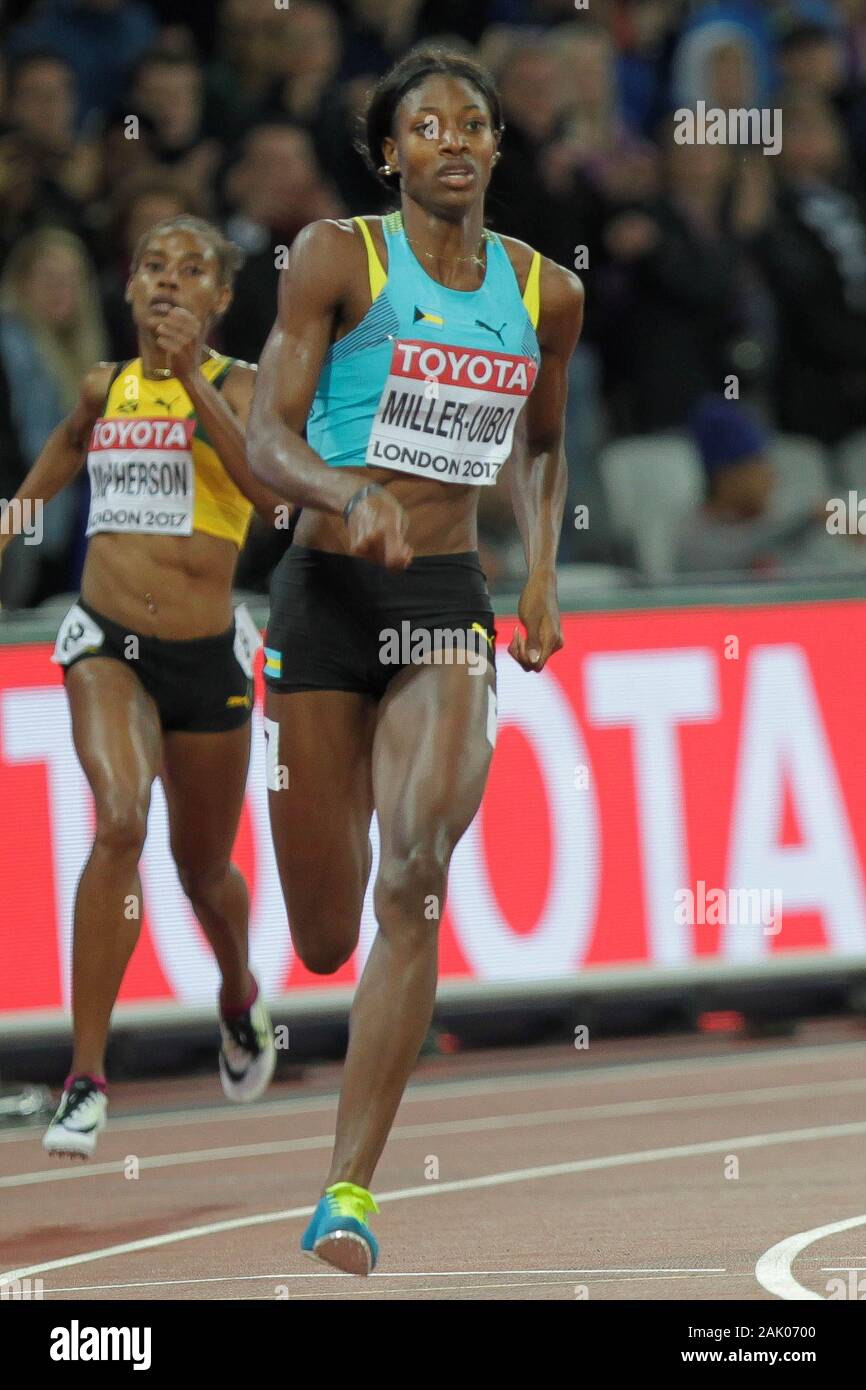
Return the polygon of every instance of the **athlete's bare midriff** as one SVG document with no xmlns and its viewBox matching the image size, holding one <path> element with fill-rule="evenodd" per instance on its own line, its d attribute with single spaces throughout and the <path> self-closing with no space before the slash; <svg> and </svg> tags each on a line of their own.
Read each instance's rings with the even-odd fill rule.
<svg viewBox="0 0 866 1390">
<path fill-rule="evenodd" d="M 365 467 L 363 481 L 383 485 L 398 500 L 406 512 L 408 520 L 406 539 L 415 555 L 451 554 L 477 550 L 477 523 L 478 487 L 409 477 L 384 468 Z M 298 544 L 338 553 L 349 553 L 348 533 L 341 517 L 305 508 L 302 512 L 294 537 Z"/>
<path fill-rule="evenodd" d="M 137 633 L 169 640 L 214 636 L 226 631 L 232 623 L 232 583 L 238 556 L 237 546 L 231 541 L 196 531 L 188 537 L 105 533 L 95 535 L 90 540 L 82 578 L 82 598 L 98 612 Z"/>
</svg>

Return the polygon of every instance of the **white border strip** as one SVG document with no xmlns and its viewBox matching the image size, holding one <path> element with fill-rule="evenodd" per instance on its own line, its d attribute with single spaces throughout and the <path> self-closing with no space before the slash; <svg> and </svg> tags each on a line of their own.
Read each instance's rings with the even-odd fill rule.
<svg viewBox="0 0 866 1390">
<path fill-rule="evenodd" d="M 559 998 L 581 1002 L 597 993 L 602 997 L 610 992 L 651 993 L 656 989 L 687 988 L 700 984 L 737 985 L 802 977 L 804 984 L 813 984 L 816 975 L 861 977 L 866 969 L 866 956 L 793 951 L 770 961 L 734 965 L 718 959 L 672 968 L 645 965 L 585 969 L 570 976 L 519 983 L 441 980 L 437 990 L 436 1005 L 468 1005 L 524 1000 L 530 1004 Z M 173 1000 L 142 1004 L 117 1004 L 111 1019 L 114 1033 L 128 1027 L 154 1026 L 169 1023 L 182 1027 L 214 1020 L 214 1009 L 209 1005 L 185 1006 Z M 339 986 L 302 988 L 267 999 L 272 1014 L 302 1019 L 348 1011 L 358 983 Z M 4 1040 L 67 1031 L 72 1024 L 69 1012 L 59 1007 L 22 1011 L 0 1011 L 0 1026 Z"/>
</svg>

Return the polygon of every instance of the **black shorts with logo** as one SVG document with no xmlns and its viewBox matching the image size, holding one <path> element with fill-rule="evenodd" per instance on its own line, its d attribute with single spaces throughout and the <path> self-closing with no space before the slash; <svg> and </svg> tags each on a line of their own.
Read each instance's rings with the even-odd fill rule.
<svg viewBox="0 0 866 1390">
<path fill-rule="evenodd" d="M 494 616 L 478 552 L 416 557 L 405 570 L 391 570 L 367 560 L 292 544 L 271 576 L 270 617 L 265 642 L 265 680 L 269 687 L 280 693 L 328 689 L 365 693 L 380 699 L 395 674 L 420 660 L 423 651 L 441 648 L 441 664 L 496 662 Z"/>
<path fill-rule="evenodd" d="M 52 659 L 67 673 L 75 664 L 90 657 L 113 658 L 128 665 L 157 705 L 163 732 L 221 732 L 237 728 L 249 721 L 254 701 L 253 661 L 260 639 L 252 617 L 242 604 L 236 611 L 234 624 L 220 635 L 191 639 L 169 640 L 136 633 L 103 615 L 79 598 L 62 623 Z"/>
</svg>

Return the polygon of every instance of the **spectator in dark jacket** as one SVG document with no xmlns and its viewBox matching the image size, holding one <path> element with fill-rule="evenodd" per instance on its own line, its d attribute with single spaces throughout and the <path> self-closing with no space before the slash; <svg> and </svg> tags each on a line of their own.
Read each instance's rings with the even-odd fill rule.
<svg viewBox="0 0 866 1390">
<path fill-rule="evenodd" d="M 843 134 L 837 117 L 826 100 L 816 93 L 802 91 L 785 104 L 783 119 L 784 138 L 780 157 L 781 189 L 777 200 L 758 196 L 742 228 L 774 295 L 779 321 L 775 406 L 780 427 L 789 432 L 811 435 L 830 445 L 866 425 L 866 210 L 858 188 L 848 178 Z"/>
<path fill-rule="evenodd" d="M 549 42 L 542 39 L 513 49 L 501 66 L 498 77 L 506 129 L 499 162 L 489 192 L 490 223 L 505 234 L 519 238 L 558 260 L 562 245 L 574 238 L 573 219 L 569 229 L 566 203 L 557 205 L 549 193 L 543 176 L 542 155 L 562 130 L 566 96 L 566 73 L 561 58 Z"/>
<path fill-rule="evenodd" d="M 337 196 L 319 169 L 310 138 L 304 129 L 285 123 L 260 125 L 249 131 L 240 160 L 230 169 L 225 187 L 230 210 L 225 231 L 248 255 L 235 283 L 235 298 L 220 325 L 220 340 L 228 354 L 256 362 L 275 319 L 280 262 L 277 247 L 288 248 L 305 225 L 321 217 L 340 217 L 345 212 Z"/>
<path fill-rule="evenodd" d="M 729 233 L 726 211 L 732 166 L 731 149 L 718 145 L 676 145 L 671 137 L 667 146 L 664 194 L 644 212 L 630 211 L 613 220 L 605 231 L 606 252 L 628 272 L 628 302 L 620 333 L 629 346 L 630 428 L 641 431 L 681 427 L 690 408 L 703 393 L 722 390 L 733 365 L 732 348 L 744 324 L 740 292 L 744 258 Z"/>
</svg>

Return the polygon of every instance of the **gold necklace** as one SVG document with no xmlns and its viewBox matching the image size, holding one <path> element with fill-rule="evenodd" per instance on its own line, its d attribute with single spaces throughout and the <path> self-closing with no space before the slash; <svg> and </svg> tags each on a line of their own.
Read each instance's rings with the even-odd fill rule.
<svg viewBox="0 0 866 1390">
<path fill-rule="evenodd" d="M 163 380 L 172 379 L 174 374 L 172 368 L 153 368 L 150 373 L 144 374 L 146 379 L 154 379 Z M 206 355 L 205 360 L 214 358 L 219 356 L 218 352 L 208 347 L 205 349 Z"/>
<path fill-rule="evenodd" d="M 485 263 L 483 258 L 476 253 L 468 256 L 456 257 L 447 264 L 454 265 L 465 262 L 473 262 L 483 267 Z M 430 260 L 442 259 L 433 253 L 421 250 L 420 254 Z M 478 250 L 482 249 L 485 239 L 483 235 Z M 410 240 L 409 244 L 413 252 L 418 252 Z"/>
</svg>

